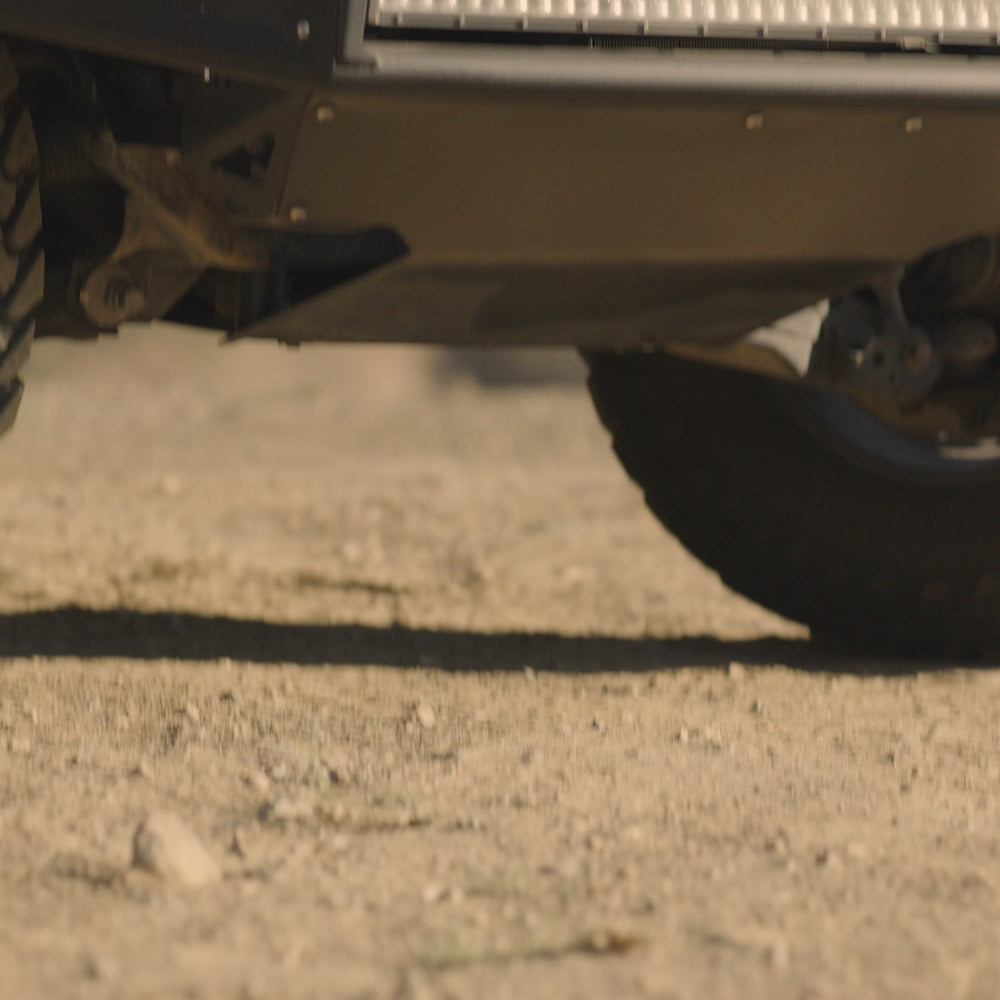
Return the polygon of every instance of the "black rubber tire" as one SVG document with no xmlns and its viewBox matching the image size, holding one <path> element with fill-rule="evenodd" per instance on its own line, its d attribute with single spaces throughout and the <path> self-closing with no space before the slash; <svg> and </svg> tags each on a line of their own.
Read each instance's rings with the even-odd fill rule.
<svg viewBox="0 0 1000 1000">
<path fill-rule="evenodd" d="M 29 111 L 20 98 L 17 72 L 7 50 L 0 46 L 0 435 L 11 429 L 16 417 L 23 390 L 19 372 L 28 359 L 35 330 L 35 314 L 42 300 L 44 280 L 44 254 L 42 244 L 42 215 L 38 177 L 38 149 Z"/>
<path fill-rule="evenodd" d="M 758 377 L 688 362 L 665 355 L 590 354 L 590 391 L 624 468 L 643 489 L 649 507 L 694 555 L 716 570 L 729 586 L 787 617 L 811 625 L 813 633 L 885 651 L 964 655 L 1000 649 L 1000 472 L 943 474 L 896 467 L 855 451 L 819 426 L 802 404 L 802 390 Z"/>
</svg>

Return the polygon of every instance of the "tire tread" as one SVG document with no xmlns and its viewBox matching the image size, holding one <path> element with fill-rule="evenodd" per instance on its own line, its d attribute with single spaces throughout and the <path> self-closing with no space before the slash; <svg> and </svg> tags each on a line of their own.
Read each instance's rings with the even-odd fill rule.
<svg viewBox="0 0 1000 1000">
<path fill-rule="evenodd" d="M 781 391 L 764 379 L 658 355 L 600 353 L 587 356 L 590 390 L 619 460 L 642 489 L 649 509 L 692 553 L 714 569 L 730 587 L 788 617 L 809 624 L 815 633 L 856 644 L 907 653 L 965 653 L 1000 647 L 1000 541 L 993 545 L 996 510 L 1000 508 L 1000 481 L 966 487 L 884 481 L 821 443 L 776 402 Z"/>
<path fill-rule="evenodd" d="M 38 149 L 30 114 L 20 97 L 16 69 L 7 49 L 0 45 L 0 435 L 11 429 L 19 408 L 24 386 L 18 375 L 29 357 L 35 330 L 34 316 L 43 301 L 45 261 L 42 240 L 42 213 L 38 174 Z"/>
</svg>

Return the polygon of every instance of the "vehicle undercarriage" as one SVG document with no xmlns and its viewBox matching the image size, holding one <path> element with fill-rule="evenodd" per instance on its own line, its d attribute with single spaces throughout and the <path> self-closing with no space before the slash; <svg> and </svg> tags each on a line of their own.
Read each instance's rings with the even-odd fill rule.
<svg viewBox="0 0 1000 1000">
<path fill-rule="evenodd" d="M 1000 548 L 990 542 L 1000 463 L 1000 116 L 1000 7 L 994 4 L 733 3 L 380 0 L 332 5 L 318 2 L 82 3 L 42 0 L 28 8 L 0 2 L 4 127 L 0 142 L 4 348 L 0 356 L 0 425 L 13 423 L 31 336 L 95 337 L 129 323 L 163 319 L 218 330 L 227 338 L 574 347 L 585 352 L 598 411 L 655 513 L 733 586 L 817 630 L 852 640 L 925 649 L 979 648 L 1000 642 Z"/>
</svg>

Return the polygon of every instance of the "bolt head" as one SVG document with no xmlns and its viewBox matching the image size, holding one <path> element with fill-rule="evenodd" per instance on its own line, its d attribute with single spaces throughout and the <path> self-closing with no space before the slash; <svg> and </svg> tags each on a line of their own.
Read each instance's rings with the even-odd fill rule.
<svg viewBox="0 0 1000 1000">
<path fill-rule="evenodd" d="M 927 335 L 915 338 L 904 345 L 901 355 L 901 359 L 904 366 L 909 372 L 915 374 L 922 371 L 930 365 L 934 356 L 934 349 Z"/>
</svg>

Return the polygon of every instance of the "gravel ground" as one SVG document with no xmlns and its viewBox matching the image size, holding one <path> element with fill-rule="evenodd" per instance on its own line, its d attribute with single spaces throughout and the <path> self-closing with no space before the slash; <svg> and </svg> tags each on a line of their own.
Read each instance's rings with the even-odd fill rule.
<svg viewBox="0 0 1000 1000">
<path fill-rule="evenodd" d="M 992 1000 L 1000 994 L 999 675 L 986 666 L 861 660 L 813 646 L 804 630 L 733 596 L 656 525 L 613 460 L 572 363 L 548 357 L 551 378 L 530 377 L 431 352 L 378 348 L 302 349 L 240 344 L 219 350 L 210 337 L 161 328 L 94 345 L 39 344 L 19 425 L 0 454 L 0 998 L 519 998 L 879 998 Z"/>
</svg>

